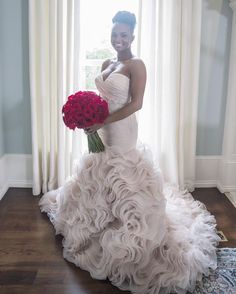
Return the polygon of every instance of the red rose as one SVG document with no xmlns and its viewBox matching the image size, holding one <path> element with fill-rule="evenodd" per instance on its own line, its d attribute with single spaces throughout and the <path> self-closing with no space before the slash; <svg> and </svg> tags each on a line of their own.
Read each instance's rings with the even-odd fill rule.
<svg viewBox="0 0 236 294">
<path fill-rule="evenodd" d="M 62 108 L 63 120 L 66 126 L 71 129 L 75 129 L 75 127 L 80 128 L 85 128 L 98 123 L 103 123 L 109 114 L 107 102 L 104 100 L 94 92 L 90 91 L 78 91 L 78 92 L 68 97 L 68 101 L 64 104 Z"/>
</svg>

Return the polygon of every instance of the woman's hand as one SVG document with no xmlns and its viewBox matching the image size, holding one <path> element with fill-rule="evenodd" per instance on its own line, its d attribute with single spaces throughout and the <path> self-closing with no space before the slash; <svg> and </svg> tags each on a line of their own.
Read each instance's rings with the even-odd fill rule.
<svg viewBox="0 0 236 294">
<path fill-rule="evenodd" d="M 94 133 L 99 129 L 105 125 L 103 124 L 95 124 L 91 126 L 92 127 L 86 128 L 84 130 L 85 134 L 93 134 Z"/>
</svg>

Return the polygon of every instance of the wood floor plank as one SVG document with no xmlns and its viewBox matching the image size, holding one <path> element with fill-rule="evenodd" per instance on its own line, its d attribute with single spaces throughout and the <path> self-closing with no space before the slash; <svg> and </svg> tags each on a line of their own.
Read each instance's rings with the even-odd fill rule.
<svg viewBox="0 0 236 294">
<path fill-rule="evenodd" d="M 19 270 L 13 269 L 8 270 L 4 269 L 6 270 L 0 270 L 0 285 L 12 285 L 13 283 L 19 285 L 25 285 L 30 284 L 32 285 L 34 281 L 37 274 L 37 270 L 27 270 L 17 269 Z"/>
</svg>

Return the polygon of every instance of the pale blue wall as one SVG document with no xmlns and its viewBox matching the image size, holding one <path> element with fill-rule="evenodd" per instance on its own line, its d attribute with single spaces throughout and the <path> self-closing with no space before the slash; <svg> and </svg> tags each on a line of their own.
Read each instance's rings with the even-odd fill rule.
<svg viewBox="0 0 236 294">
<path fill-rule="evenodd" d="M 5 153 L 9 153 L 28 154 L 32 153 L 31 148 L 31 130 L 30 107 L 29 77 L 28 66 L 28 0 L 0 0 L 0 28 L 1 66 L 3 75 L 2 78 L 2 91 L 1 96 L 2 100 L 3 122 Z"/>
<path fill-rule="evenodd" d="M 201 47 L 200 68 L 200 74 L 198 110 L 197 148 L 196 153 L 198 155 L 222 155 L 222 148 L 225 114 L 225 110 L 227 94 L 227 85 L 229 64 L 230 41 L 232 21 L 232 9 L 229 7 L 228 0 L 204 0 L 203 3 Z"/>
<path fill-rule="evenodd" d="M 0 73 L 4 74 L 1 80 L 0 89 L 0 155 L 3 154 L 5 147 L 5 153 L 18 153 L 31 154 L 31 132 L 30 109 L 29 75 L 28 70 L 28 0 L 0 0 L 0 62 L 1 68 Z M 232 12 L 228 5 L 228 0 L 203 0 L 202 35 L 200 74 L 198 118 L 197 141 L 197 155 L 220 155 L 222 151 L 222 147 L 225 107 L 227 91 L 228 63 L 231 30 Z"/>
<path fill-rule="evenodd" d="M 0 40 L 0 159 L 5 152 L 4 143 L 5 139 L 4 141 L 3 121 L 3 109 L 2 98 L 3 100 L 2 93 L 2 86 L 3 78 L 2 65 L 2 61 L 3 55 L 2 48 L 1 43 L 2 45 L 1 39 L 1 37 Z M 0 38 L 2 35 L 1 32 L 2 23 L 1 20 L 1 17 L 0 17 Z M 0 11 L 0 16 L 1 16 L 1 13 Z"/>
</svg>

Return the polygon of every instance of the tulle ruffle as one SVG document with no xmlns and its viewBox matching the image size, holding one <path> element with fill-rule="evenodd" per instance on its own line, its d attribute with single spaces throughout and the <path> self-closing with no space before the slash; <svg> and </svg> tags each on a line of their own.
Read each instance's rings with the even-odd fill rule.
<svg viewBox="0 0 236 294">
<path fill-rule="evenodd" d="M 77 165 L 73 175 L 63 187 L 45 194 L 39 202 L 41 211 L 46 212 L 54 226 L 57 234 L 63 234 L 63 254 L 64 258 L 85 270 L 89 271 L 92 277 L 98 279 L 109 279 L 113 284 L 123 290 L 129 290 L 133 293 L 142 294 L 150 294 L 193 291 L 196 281 L 201 279 L 202 274 L 208 275 L 209 271 L 216 268 L 216 249 L 219 239 L 215 230 L 216 225 L 214 216 L 210 214 L 202 203 L 193 199 L 191 195 L 185 191 L 179 191 L 175 185 L 164 183 L 161 171 L 153 166 L 149 151 L 144 148 L 134 149 L 126 153 L 120 152 L 119 148 L 113 148 L 106 147 L 106 151 L 98 154 L 85 154 Z"/>
</svg>

